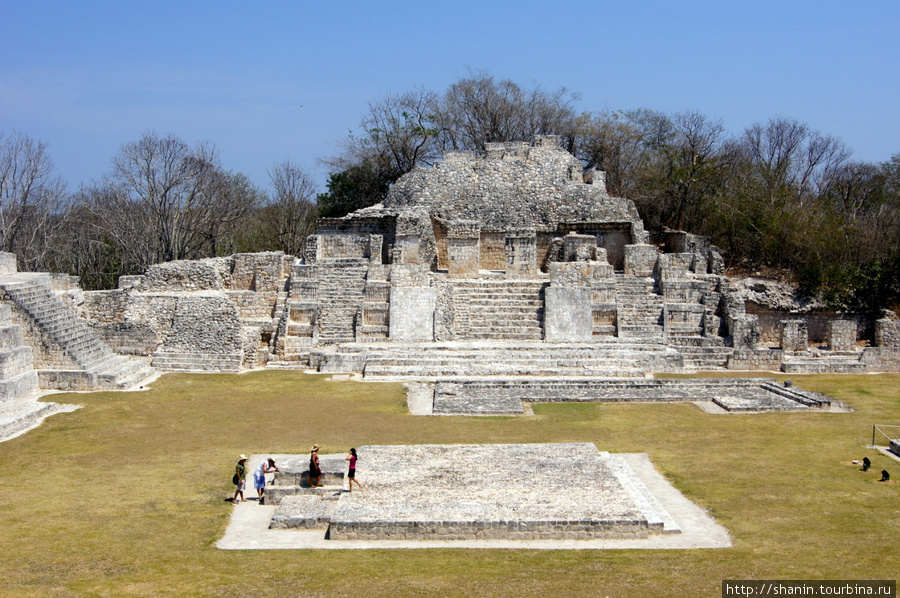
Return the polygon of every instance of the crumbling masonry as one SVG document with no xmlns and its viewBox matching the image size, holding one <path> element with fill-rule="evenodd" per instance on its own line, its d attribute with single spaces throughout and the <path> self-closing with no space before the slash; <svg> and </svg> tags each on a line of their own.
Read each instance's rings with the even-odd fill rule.
<svg viewBox="0 0 900 598">
<path fill-rule="evenodd" d="M 669 232 L 664 248 L 651 245 L 632 201 L 608 195 L 602 172 L 588 171 L 550 135 L 528 143 L 489 144 L 485 155 L 453 151 L 432 168 L 417 168 L 396 182 L 384 203 L 338 218 L 322 219 L 303 256 L 264 253 L 158 264 L 139 276 L 122 277 L 116 290 L 83 293 L 69 276 L 17 273 L 10 255 L 0 260 L 1 322 L 0 373 L 3 396 L 19 396 L 43 388 L 79 389 L 128 386 L 151 371 L 224 372 L 261 367 L 290 367 L 363 372 L 367 378 L 446 378 L 527 376 L 636 378 L 652 372 L 712 369 L 836 372 L 900 371 L 900 323 L 893 317 L 849 317 L 789 299 L 768 282 L 727 279 L 719 251 L 701 238 L 682 232 Z"/>
</svg>

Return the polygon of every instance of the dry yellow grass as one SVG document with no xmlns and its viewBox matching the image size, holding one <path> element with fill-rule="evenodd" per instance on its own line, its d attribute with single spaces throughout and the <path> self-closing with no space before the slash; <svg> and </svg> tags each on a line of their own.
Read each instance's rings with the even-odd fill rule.
<svg viewBox="0 0 900 598">
<path fill-rule="evenodd" d="M 900 375 L 790 377 L 801 387 L 826 392 L 856 408 L 851 414 L 816 413 L 709 415 L 688 404 L 536 404 L 534 418 L 413 417 L 407 413 L 401 385 L 329 381 L 326 377 L 274 371 L 234 375 L 168 375 L 147 392 L 56 395 L 53 400 L 84 405 L 75 413 L 53 416 L 38 429 L 0 445 L 0 595 L 17 596 L 517 596 L 719 596 L 722 579 L 895 579 L 900 568 L 900 484 L 876 482 L 882 468 L 900 480 L 900 464 L 866 448 L 873 423 L 900 424 Z M 585 441 L 612 452 L 648 452 L 656 465 L 688 498 L 705 507 L 732 533 L 734 548 L 718 550 L 668 551 L 386 550 L 356 551 L 221 551 L 214 547 L 230 516 L 231 473 L 238 453 L 305 453 L 314 441 L 327 453 L 367 444 L 566 442 Z M 871 457 L 874 471 L 863 474 L 850 460 Z"/>
</svg>

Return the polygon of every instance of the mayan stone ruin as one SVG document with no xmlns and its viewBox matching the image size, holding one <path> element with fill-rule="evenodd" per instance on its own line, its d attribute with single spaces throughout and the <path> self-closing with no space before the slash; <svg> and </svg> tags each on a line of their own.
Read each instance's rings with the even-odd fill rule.
<svg viewBox="0 0 900 598">
<path fill-rule="evenodd" d="M 296 471 L 291 459 L 282 460 L 284 472 L 277 472 L 265 499 L 277 506 L 269 527 L 275 529 L 327 529 L 329 540 L 424 540 L 643 539 L 654 534 L 681 533 L 679 527 L 622 458 L 598 450 L 593 444 L 499 444 L 475 445 L 363 446 L 359 454 L 366 464 L 367 485 L 364 491 L 344 492 L 343 467 L 333 468 L 325 488 L 309 488 L 302 485 L 299 473 L 307 460 L 298 456 Z M 579 484 L 572 481 L 590 479 L 592 484 Z M 534 475 L 522 476 L 523 470 L 531 471 Z"/>
<path fill-rule="evenodd" d="M 155 372 L 233 372 L 262 367 L 361 373 L 368 380 L 426 379 L 448 383 L 435 390 L 435 401 L 454 411 L 494 381 L 532 378 L 529 398 L 566 395 L 583 400 L 611 400 L 596 390 L 598 380 L 639 381 L 654 373 L 703 370 L 776 371 L 791 373 L 900 371 L 900 322 L 894 315 L 850 316 L 795 297 L 783 285 L 759 280 L 734 280 L 725 276 L 722 255 L 707 240 L 681 231 L 669 231 L 662 247 L 652 244 L 632 201 L 608 195 L 602 172 L 588 171 L 550 135 L 529 142 L 489 144 L 485 155 L 452 151 L 432 168 L 418 168 L 395 183 L 384 202 L 340 218 L 321 219 L 302 256 L 265 253 L 156 264 L 138 276 L 122 276 L 116 290 L 85 292 L 67 275 L 17 272 L 12 255 L 0 258 L 1 328 L 0 397 L 23 397 L 42 389 L 80 390 L 129 387 Z"/>
</svg>

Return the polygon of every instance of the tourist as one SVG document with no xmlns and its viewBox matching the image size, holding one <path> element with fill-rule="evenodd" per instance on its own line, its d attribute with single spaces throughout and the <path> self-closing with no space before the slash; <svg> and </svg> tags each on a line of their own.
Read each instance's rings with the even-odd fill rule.
<svg viewBox="0 0 900 598">
<path fill-rule="evenodd" d="M 243 454 L 241 454 L 235 468 L 235 473 L 233 477 L 233 483 L 237 486 L 233 500 L 233 504 L 239 504 L 243 499 L 245 501 L 243 492 L 247 469 L 246 464 L 247 457 Z"/>
<path fill-rule="evenodd" d="M 357 453 L 355 448 L 351 448 L 349 454 L 345 460 L 349 462 L 348 479 L 348 488 L 349 486 L 348 492 L 352 492 L 352 485 L 354 481 L 361 490 L 361 485 L 355 478 L 357 458 Z"/>
<path fill-rule="evenodd" d="M 309 484 L 311 488 L 324 487 L 320 484 L 321 472 L 318 453 L 319 445 L 313 445 L 311 449 L 309 471 Z"/>
<path fill-rule="evenodd" d="M 254 471 L 254 484 L 258 494 L 259 500 L 259 504 L 264 504 L 264 495 L 266 484 L 265 474 L 275 472 L 280 470 L 276 465 L 274 459 L 268 458 L 261 463 Z"/>
</svg>

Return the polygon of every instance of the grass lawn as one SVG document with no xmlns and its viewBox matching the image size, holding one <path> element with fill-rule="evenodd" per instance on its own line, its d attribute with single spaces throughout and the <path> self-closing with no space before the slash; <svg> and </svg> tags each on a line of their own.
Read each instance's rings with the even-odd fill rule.
<svg viewBox="0 0 900 598">
<path fill-rule="evenodd" d="M 900 570 L 900 482 L 877 483 L 882 468 L 900 481 L 900 463 L 863 447 L 871 441 L 871 424 L 900 424 L 900 375 L 790 377 L 798 387 L 830 394 L 854 407 L 854 413 L 794 413 L 710 415 L 689 404 L 535 404 L 535 417 L 418 417 L 407 414 L 402 385 L 337 381 L 285 370 L 233 375 L 166 375 L 145 392 L 53 395 L 55 401 L 83 405 L 79 411 L 52 416 L 39 428 L 0 445 L 0 596 L 425 596 L 720 596 L 722 579 L 896 579 Z M 366 444 L 501 443 L 512 442 L 593 442 L 601 451 L 649 453 L 656 467 L 691 500 L 704 507 L 732 533 L 733 548 L 713 550 L 530 551 L 523 550 L 221 551 L 214 546 L 229 522 L 233 466 L 240 453 L 306 453 L 314 442 L 327 454 Z M 873 471 L 862 473 L 850 460 L 870 457 Z M 360 480 L 365 484 L 365 464 L 360 462 Z"/>
</svg>

